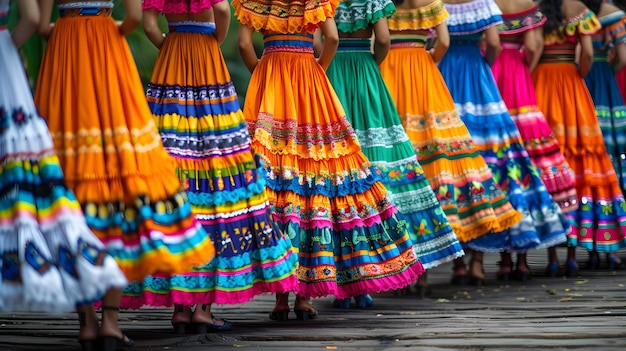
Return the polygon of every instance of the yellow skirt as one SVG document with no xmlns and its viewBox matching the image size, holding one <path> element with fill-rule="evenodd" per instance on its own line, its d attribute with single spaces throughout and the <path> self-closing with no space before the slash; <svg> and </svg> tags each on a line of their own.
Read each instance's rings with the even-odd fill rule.
<svg viewBox="0 0 626 351">
<path fill-rule="evenodd" d="M 47 119 L 56 149 L 68 184 L 83 207 L 89 226 L 104 243 L 129 280 L 139 280 L 151 273 L 180 273 L 211 260 L 215 252 L 213 245 L 206 233 L 194 218 L 185 194 L 180 191 L 180 182 L 175 173 L 173 160 L 164 150 L 145 97 L 134 61 L 125 39 L 121 36 L 115 23 L 110 17 L 101 15 L 69 16 L 59 18 L 51 34 L 41 66 L 35 99 L 42 116 Z"/>
</svg>

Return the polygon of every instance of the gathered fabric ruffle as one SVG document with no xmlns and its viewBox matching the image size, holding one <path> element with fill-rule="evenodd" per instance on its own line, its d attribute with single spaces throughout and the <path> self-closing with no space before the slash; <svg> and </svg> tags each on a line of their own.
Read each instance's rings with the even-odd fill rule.
<svg viewBox="0 0 626 351">
<path fill-rule="evenodd" d="M 62 16 L 54 26 L 42 63 L 35 98 L 40 111 L 47 119 L 57 153 L 69 187 L 83 206 L 88 225 L 100 239 L 130 281 L 139 280 L 152 273 L 180 273 L 211 260 L 215 253 L 212 242 L 198 221 L 194 219 L 191 207 L 176 175 L 173 160 L 164 150 L 145 98 L 134 60 L 127 44 L 110 16 Z M 85 79 L 93 80 L 93 84 L 82 84 Z"/>
<path fill-rule="evenodd" d="M 370 39 L 347 39 L 341 38 L 339 49 L 327 71 L 328 76 L 342 104 L 360 142 L 363 152 L 374 166 L 374 172 L 391 193 L 391 199 L 407 222 L 411 240 L 422 265 L 428 269 L 462 256 L 464 253 L 418 161 L 414 150 L 405 132 L 393 102 L 374 59 L 370 52 Z"/>
<path fill-rule="evenodd" d="M 355 132 L 347 120 L 346 115 L 322 68 L 316 61 L 313 55 L 311 35 L 278 35 L 265 35 L 265 51 L 254 71 L 248 88 L 244 111 L 252 139 L 252 150 L 261 155 L 268 178 L 268 194 L 273 218 L 299 253 L 298 278 L 300 282 L 296 293 L 306 298 L 332 295 L 343 298 L 389 290 L 409 285 L 424 271 L 414 251 L 406 222 L 390 200 L 388 191 L 376 177 L 370 162 L 361 151 Z M 315 190 L 320 182 L 334 185 L 351 184 L 351 192 L 344 195 L 333 193 L 326 194 Z M 288 46 L 277 46 L 276 39 Z"/>
<path fill-rule="evenodd" d="M 392 47 L 386 59 L 380 66 L 381 73 L 396 104 L 399 115 L 416 152 L 419 161 L 459 241 L 466 242 L 491 232 L 505 230 L 520 221 L 522 215 L 513 209 L 500 188 L 494 181 L 492 173 L 472 141 L 468 130 L 459 117 L 452 99 L 443 79 L 431 57 L 422 47 Z M 429 94 L 419 94 L 420 91 L 429 91 Z"/>
<path fill-rule="evenodd" d="M 614 252 L 626 245 L 626 203 L 607 150 L 595 111 L 595 107 L 584 81 L 578 74 L 576 66 L 572 63 L 540 63 L 532 75 L 537 93 L 538 105 L 544 114 L 558 140 L 565 158 L 576 175 L 576 188 L 579 205 L 578 210 L 567 214 L 573 226 L 573 231 L 568 237 L 568 244 L 602 252 Z"/>
<path fill-rule="evenodd" d="M 193 212 L 215 245 L 216 257 L 181 274 L 174 275 L 156 274 L 134 283 L 124 290 L 123 307 L 139 308 L 143 305 L 159 306 L 207 304 L 243 304 L 259 294 L 291 292 L 297 289 L 296 267 L 299 261 L 290 241 L 271 219 L 266 189 L 267 181 L 261 160 L 251 152 L 250 139 L 237 96 L 216 38 L 205 33 L 207 28 L 213 28 L 205 23 L 170 23 L 171 30 L 160 50 L 147 94 L 150 106 L 166 149 L 175 160 L 176 172 L 192 206 Z"/>
<path fill-rule="evenodd" d="M 258 31 L 281 33 L 313 33 L 320 23 L 329 18 L 333 18 L 340 0 L 232 0 L 231 4 L 235 10 L 234 14 L 241 24 L 246 25 Z"/>
</svg>

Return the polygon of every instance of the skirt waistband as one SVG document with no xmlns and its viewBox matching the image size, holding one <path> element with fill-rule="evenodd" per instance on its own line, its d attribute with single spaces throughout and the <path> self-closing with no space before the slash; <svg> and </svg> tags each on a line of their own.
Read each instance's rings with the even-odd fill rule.
<svg viewBox="0 0 626 351">
<path fill-rule="evenodd" d="M 417 48 L 425 47 L 426 43 L 428 39 L 426 35 L 412 34 L 391 34 L 390 39 L 391 37 L 391 48 L 414 47 L 419 47 Z"/>
<path fill-rule="evenodd" d="M 575 49 L 545 49 L 540 59 L 540 63 L 571 63 L 575 61 Z"/>
<path fill-rule="evenodd" d="M 285 52 L 308 53 L 313 54 L 313 34 L 264 34 L 264 49 L 263 54 L 274 52 Z"/>
<path fill-rule="evenodd" d="M 371 52 L 371 38 L 339 38 L 338 52 Z"/>
<path fill-rule="evenodd" d="M 511 49 L 518 50 L 521 48 L 521 44 L 520 43 L 512 42 L 501 41 L 501 47 L 504 49 Z"/>
<path fill-rule="evenodd" d="M 59 10 L 59 14 L 61 17 L 70 16 L 110 16 L 112 12 L 113 7 L 113 3 L 110 1 L 99 1 L 95 2 L 72 2 L 58 5 Z"/>
<path fill-rule="evenodd" d="M 211 22 L 184 21 L 182 22 L 172 22 L 168 23 L 169 32 L 188 33 L 213 34 L 216 28 L 215 23 Z"/>
<path fill-rule="evenodd" d="M 604 51 L 598 52 L 599 51 L 594 51 L 593 57 L 593 61 L 596 62 L 608 62 L 608 52 Z"/>
</svg>

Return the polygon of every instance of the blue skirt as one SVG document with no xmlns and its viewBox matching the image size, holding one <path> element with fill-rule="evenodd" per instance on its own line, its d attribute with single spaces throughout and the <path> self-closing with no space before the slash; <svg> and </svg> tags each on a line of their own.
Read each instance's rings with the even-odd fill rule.
<svg viewBox="0 0 626 351">
<path fill-rule="evenodd" d="M 570 225 L 558 206 L 552 199 L 540 177 L 537 169 L 533 166 L 516 127 L 502 99 L 490 68 L 481 53 L 477 44 L 453 44 L 439 64 L 439 68 L 452 95 L 461 118 L 469 130 L 475 144 L 480 150 L 502 190 L 506 192 L 511 204 L 524 215 L 522 221 L 507 231 L 496 233 L 491 233 L 466 243 L 468 247 L 480 251 L 496 251 L 525 252 L 530 249 L 554 246 L 566 241 L 566 232 L 570 230 Z"/>
</svg>

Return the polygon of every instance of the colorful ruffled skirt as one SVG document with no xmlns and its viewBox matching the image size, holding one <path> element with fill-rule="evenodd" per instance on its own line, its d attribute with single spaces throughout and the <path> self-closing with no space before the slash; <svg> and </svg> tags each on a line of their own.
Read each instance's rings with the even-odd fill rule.
<svg viewBox="0 0 626 351">
<path fill-rule="evenodd" d="M 114 20 L 108 16 L 111 10 L 86 7 L 75 9 L 65 9 L 59 4 L 61 14 L 52 31 L 41 66 L 35 100 L 41 114 L 47 118 L 56 150 L 68 184 L 83 207 L 88 225 L 100 239 L 130 281 L 140 281 L 147 275 L 157 273 L 171 274 L 185 272 L 198 265 L 207 264 L 214 256 L 215 250 L 212 242 L 192 213 L 191 207 L 176 175 L 174 162 L 164 149 L 146 101 L 141 82 L 131 53 Z"/>
<path fill-rule="evenodd" d="M 602 133 L 596 117 L 595 108 L 584 81 L 579 75 L 573 59 L 574 55 L 573 49 L 565 55 L 560 51 L 553 53 L 546 49 L 542 60 L 532 75 L 537 95 L 538 104 L 556 136 L 568 163 L 576 175 L 576 189 L 580 208 L 576 211 L 567 214 L 573 225 L 573 231 L 568 237 L 568 243 L 573 246 L 577 245 L 587 249 L 613 253 L 626 245 L 626 203 L 605 146 Z"/>
<path fill-rule="evenodd" d="M 7 29 L 1 25 L 7 14 L 0 9 L 0 112 L 0 312 L 22 311 L 71 312 L 79 305 L 93 302 L 100 299 L 109 288 L 123 288 L 126 284 L 126 279 L 111 256 L 107 255 L 101 242 L 88 228 L 79 204 L 71 191 L 66 187 L 63 176 L 45 120 L 38 115 L 22 65 L 22 61 Z"/>
<path fill-rule="evenodd" d="M 243 303 L 262 293 L 280 293 L 292 291 L 297 288 L 297 254 L 292 251 L 290 240 L 274 225 L 270 217 L 263 170 L 256 162 L 250 148 L 250 139 L 237 96 L 214 33 L 215 23 L 169 23 L 169 33 L 161 47 L 147 92 L 148 101 L 166 150 L 175 158 L 177 173 L 187 192 L 193 211 L 215 244 L 216 256 L 212 261 L 187 273 L 173 276 L 157 275 L 147 277 L 142 284 L 134 283 L 125 290 L 124 306 L 139 307 L 143 304 L 157 306 L 207 304 L 230 304 Z"/>
<path fill-rule="evenodd" d="M 602 53 L 596 53 L 594 56 L 594 62 L 590 71 L 585 78 L 586 85 L 593 100 L 596 108 L 596 112 L 600 128 L 602 132 L 606 148 L 615 170 L 622 193 L 626 190 L 626 107 L 623 100 L 612 68 L 607 59 L 607 55 Z"/>
<path fill-rule="evenodd" d="M 493 179 L 491 172 L 477 149 L 474 145 L 467 129 L 459 117 L 447 87 L 430 55 L 423 47 L 425 38 L 420 36 L 410 36 L 393 34 L 391 51 L 379 67 L 391 95 L 396 103 L 397 110 L 422 167 L 454 231 L 461 242 L 466 242 L 494 230 L 504 230 L 519 222 L 522 215 L 515 211 Z"/>
<path fill-rule="evenodd" d="M 424 268 L 428 269 L 462 256 L 464 253 L 416 157 L 415 153 L 400 121 L 397 111 L 370 50 L 371 39 L 347 39 L 341 38 L 339 44 L 338 51 L 326 73 L 343 106 L 349 121 L 354 129 L 363 152 L 376 167 L 383 183 L 391 193 L 391 198 L 398 210 L 408 222 L 409 232 L 417 254 Z"/>
<path fill-rule="evenodd" d="M 539 171 L 542 180 L 553 199 L 559 206 L 564 213 L 576 210 L 578 206 L 576 195 L 574 173 L 567 163 L 556 138 L 544 116 L 537 106 L 536 95 L 529 69 L 524 60 L 524 55 L 520 48 L 520 44 L 503 42 L 503 50 L 491 68 L 503 100 L 508 109 L 511 118 L 515 123 L 524 142 L 524 146 L 533 164 Z"/>
<path fill-rule="evenodd" d="M 499 186 L 505 191 L 513 207 L 524 215 L 522 221 L 502 233 L 497 231 L 467 243 L 469 247 L 481 251 L 497 251 L 524 252 L 534 248 L 549 247 L 565 242 L 569 224 L 559 207 L 552 199 L 540 177 L 539 171 L 531 162 L 528 154 L 523 145 L 517 128 L 511 118 L 499 92 L 490 68 L 482 55 L 476 42 L 453 43 L 441 62 L 439 68 L 454 99 L 456 107 L 462 120 L 467 126 L 473 139 L 491 170 Z"/>
<path fill-rule="evenodd" d="M 616 77 L 618 88 L 619 86 L 619 91 L 622 97 L 623 101 L 626 101 L 626 69 L 622 69 L 621 71 L 615 74 L 615 79 Z"/>
<path fill-rule="evenodd" d="M 252 137 L 252 149 L 263 156 L 268 179 L 267 186 L 274 220 L 292 241 L 294 248 L 299 251 L 298 293 L 307 298 L 334 295 L 339 299 L 400 288 L 410 284 L 424 271 L 415 254 L 409 237 L 407 221 L 399 214 L 375 169 L 364 155 L 342 107 L 323 70 L 313 55 L 313 35 L 264 34 L 264 54 L 252 74 L 243 111 Z"/>
</svg>

